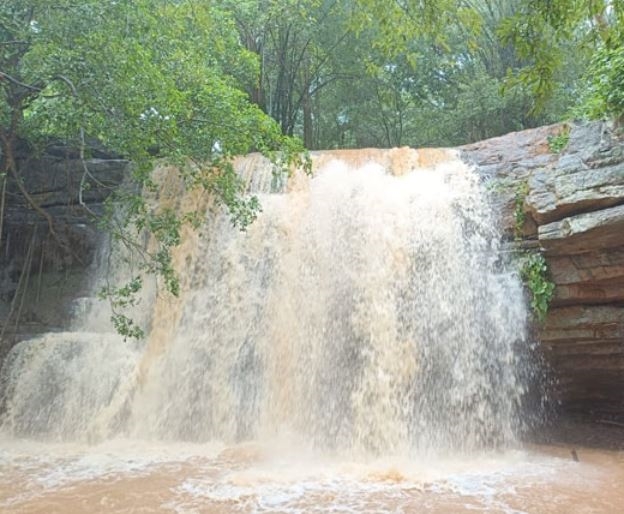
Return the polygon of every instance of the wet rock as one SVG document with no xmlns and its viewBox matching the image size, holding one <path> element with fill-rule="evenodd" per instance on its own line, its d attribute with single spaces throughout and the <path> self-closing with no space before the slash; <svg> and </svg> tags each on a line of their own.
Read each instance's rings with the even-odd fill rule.
<svg viewBox="0 0 624 514">
<path fill-rule="evenodd" d="M 549 150 L 548 139 L 564 130 L 562 123 L 518 132 L 459 147 L 461 157 L 464 161 L 476 166 L 477 171 L 482 178 L 495 209 L 498 213 L 502 229 L 508 238 L 515 237 L 517 229 L 515 216 L 517 195 L 523 195 L 530 177 L 534 171 L 550 166 L 558 160 L 558 156 Z M 520 228 L 524 237 L 537 237 L 537 226 L 528 211 L 524 226 Z"/>
<path fill-rule="evenodd" d="M 624 202 L 624 148 L 619 140 L 615 137 L 607 124 L 601 123 L 576 126 L 572 129 L 568 146 L 556 162 L 549 166 L 538 169 L 532 173 L 528 183 L 529 191 L 526 202 L 533 218 L 541 225 L 559 220 L 572 214 L 598 210 Z"/>
<path fill-rule="evenodd" d="M 52 236 L 48 223 L 26 200 L 10 177 L 7 182 L 6 201 L 0 246 L 0 329 L 6 324 L 4 337 L 0 344 L 0 358 L 15 341 L 34 333 L 57 330 L 66 326 L 69 319 L 69 306 L 76 295 L 84 294 L 89 282 L 89 265 L 93 262 L 102 235 L 93 223 L 91 212 L 102 213 L 104 202 L 114 189 L 119 186 L 128 172 L 128 162 L 96 146 L 89 147 L 89 153 L 94 157 L 81 161 L 76 150 L 52 144 L 44 155 L 35 158 L 25 149 L 18 163 L 23 182 L 33 199 L 53 220 L 56 237 Z M 5 318 L 11 313 L 8 324 Z"/>
<path fill-rule="evenodd" d="M 101 202 L 110 195 L 111 191 L 121 183 L 128 170 L 128 161 L 121 159 L 89 159 L 83 162 L 78 159 L 68 160 L 60 157 L 50 156 L 45 156 L 36 160 L 24 160 L 20 162 L 21 172 L 30 194 L 37 203 L 44 208 L 56 206 L 69 207 L 78 205 L 80 192 L 83 202 L 88 205 Z M 16 185 L 9 183 L 9 191 L 15 194 L 15 200 L 11 203 L 14 208 L 28 207 L 26 200 L 18 193 Z"/>
<path fill-rule="evenodd" d="M 548 258 L 552 280 L 556 283 L 555 295 L 553 299 L 553 305 L 589 304 L 624 302 L 624 246 L 600 249 L 577 254 L 554 256 Z"/>
<path fill-rule="evenodd" d="M 527 204 L 534 219 L 541 224 L 547 223 L 560 219 L 573 213 L 592 211 L 615 205 L 624 201 L 624 163 L 614 166 L 610 166 L 599 171 L 589 168 L 580 160 L 575 162 L 573 166 L 566 166 L 566 159 L 561 159 L 555 170 L 540 169 L 533 173 L 529 181 L 529 187 L 530 193 L 527 198 Z"/>
</svg>

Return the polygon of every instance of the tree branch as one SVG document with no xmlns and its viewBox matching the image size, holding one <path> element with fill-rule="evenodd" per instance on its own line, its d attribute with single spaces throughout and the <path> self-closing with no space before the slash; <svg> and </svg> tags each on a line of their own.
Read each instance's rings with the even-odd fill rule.
<svg viewBox="0 0 624 514">
<path fill-rule="evenodd" d="M 4 78 L 5 79 L 6 79 L 14 84 L 32 91 L 38 92 L 42 92 L 42 88 L 37 86 L 30 85 L 22 82 L 8 74 L 4 72 L 0 71 L 0 79 Z"/>
<path fill-rule="evenodd" d="M 42 208 L 32 197 L 25 187 L 18 173 L 14 157 L 12 153 L 12 149 L 11 140 L 6 138 L 6 134 L 0 134 L 6 154 L 5 157 L 5 171 L 9 171 L 14 179 L 19 190 L 30 206 L 47 221 L 50 233 L 57 243 L 66 250 L 82 264 L 84 264 L 81 258 L 60 238 L 55 229 L 51 215 Z"/>
</svg>

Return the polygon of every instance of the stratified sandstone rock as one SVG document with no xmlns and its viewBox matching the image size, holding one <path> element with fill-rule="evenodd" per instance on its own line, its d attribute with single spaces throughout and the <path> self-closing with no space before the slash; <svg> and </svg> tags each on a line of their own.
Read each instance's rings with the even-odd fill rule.
<svg viewBox="0 0 624 514">
<path fill-rule="evenodd" d="M 77 152 L 62 146 L 51 146 L 45 154 L 36 158 L 31 155 L 22 155 L 18 160 L 20 174 L 33 201 L 51 216 L 56 237 L 51 235 L 47 220 L 28 203 L 11 177 L 7 182 L 6 200 L 0 244 L 2 248 L 0 256 L 0 326 L 5 325 L 7 316 L 12 315 L 0 344 L 0 361 L 16 339 L 43 331 L 58 330 L 69 321 L 68 313 L 74 297 L 87 294 L 89 283 L 89 265 L 94 259 L 102 234 L 92 222 L 91 212 L 102 212 L 104 201 L 128 174 L 128 162 L 97 147 L 88 149 L 93 158 L 79 160 Z M 16 305 L 15 298 L 20 300 Z"/>
<path fill-rule="evenodd" d="M 541 332 L 541 340 L 547 356 L 558 376 L 559 382 L 559 396 L 565 409 L 579 413 L 592 413 L 596 415 L 614 415 L 621 416 L 624 409 L 624 308 L 616 306 L 576 306 L 551 309 Z"/>
<path fill-rule="evenodd" d="M 533 218 L 541 225 L 563 218 L 572 214 L 593 211 L 615 205 L 624 201 L 624 148 L 605 124 L 590 124 L 583 126 L 575 126 L 570 135 L 570 140 L 566 150 L 557 161 L 555 165 L 535 170 L 531 175 L 528 183 L 529 191 L 526 202 Z"/>
<path fill-rule="evenodd" d="M 478 170 L 498 207 L 502 226 L 508 238 L 518 237 L 515 214 L 519 193 L 526 192 L 524 207 L 527 220 L 521 234 L 525 239 L 515 242 L 515 247 L 526 248 L 533 236 L 544 251 L 556 287 L 551 309 L 540 332 L 547 357 L 557 378 L 557 393 L 564 411 L 624 418 L 624 143 L 620 134 L 608 123 L 597 122 L 588 124 L 558 125 L 511 134 L 462 148 L 464 159 L 479 165 Z M 570 128 L 570 143 L 560 155 L 550 152 L 547 137 L 561 133 Z"/>
<path fill-rule="evenodd" d="M 548 257 L 552 279 L 557 285 L 552 304 L 556 306 L 562 305 L 611 303 L 624 302 L 624 246 L 613 248 L 608 248 L 577 254 Z"/>
<path fill-rule="evenodd" d="M 563 130 L 562 124 L 558 124 L 514 133 L 459 147 L 461 158 L 466 162 L 475 165 L 478 173 L 482 177 L 500 221 L 500 226 L 507 238 L 513 238 L 516 234 L 516 224 L 515 215 L 517 195 L 524 191 L 531 175 L 534 171 L 550 166 L 558 160 L 558 156 L 549 150 L 548 138 L 556 135 Z M 527 216 L 522 231 L 523 237 L 533 237 L 537 235 L 537 227 L 531 216 Z"/>
<path fill-rule="evenodd" d="M 39 159 L 20 163 L 22 167 L 21 171 L 33 199 L 42 207 L 47 208 L 60 205 L 64 207 L 79 204 L 79 192 L 85 204 L 92 204 L 102 202 L 110 195 L 111 191 L 121 183 L 128 170 L 128 160 L 113 158 L 106 159 L 100 158 L 87 159 L 83 162 L 78 159 L 69 160 L 59 157 L 45 155 Z M 14 184 L 10 184 L 11 192 L 15 192 L 15 199 L 11 206 L 18 209 L 22 206 L 26 206 L 26 201 L 18 194 Z"/>
<path fill-rule="evenodd" d="M 557 168 L 553 171 L 543 169 L 539 170 L 532 175 L 529 184 L 530 193 L 527 198 L 527 203 L 535 220 L 540 224 L 547 223 L 576 212 L 591 211 L 611 206 L 620 202 L 624 196 L 624 164 L 613 166 L 598 171 L 587 167 L 579 160 L 574 167 L 566 168 Z M 558 162 L 564 166 L 564 158 Z"/>
<path fill-rule="evenodd" d="M 0 256 L 0 265 L 17 273 L 23 268 L 23 260 L 28 253 L 27 249 L 34 237 L 35 252 L 30 260 L 36 264 L 37 271 L 58 270 L 72 268 L 83 269 L 92 261 L 96 247 L 99 232 L 92 222 L 91 212 L 103 212 L 103 203 L 113 190 L 120 185 L 129 172 L 129 163 L 115 155 L 106 156 L 101 149 L 95 149 L 98 157 L 83 161 L 73 155 L 70 149 L 52 147 L 51 151 L 35 159 L 27 156 L 18 159 L 20 174 L 33 201 L 52 217 L 57 237 L 51 237 L 47 221 L 33 208 L 19 191 L 17 184 L 12 180 L 7 180 L 7 196 L 10 200 L 5 207 L 2 243 L 4 248 L 9 247 L 11 251 Z M 0 297 L 2 294 L 2 284 L 0 284 Z"/>
<path fill-rule="evenodd" d="M 538 234 L 540 243 L 549 255 L 575 254 L 624 245 L 624 204 L 613 207 L 568 217 L 539 227 Z"/>
</svg>

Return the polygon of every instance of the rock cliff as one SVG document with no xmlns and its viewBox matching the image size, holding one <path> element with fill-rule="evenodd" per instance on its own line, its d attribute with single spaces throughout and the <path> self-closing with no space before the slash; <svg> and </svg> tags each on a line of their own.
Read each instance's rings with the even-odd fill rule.
<svg viewBox="0 0 624 514">
<path fill-rule="evenodd" d="M 539 246 L 547 259 L 555 289 L 550 310 L 544 323 L 537 326 L 542 347 L 556 378 L 556 394 L 564 412 L 608 419 L 624 417 L 624 135 L 610 124 L 598 123 L 557 125 L 512 134 L 461 147 L 463 158 L 478 165 L 499 210 L 506 236 L 513 244 L 526 247 Z M 555 141 L 566 141 L 567 145 L 559 154 L 550 149 Z"/>
<path fill-rule="evenodd" d="M 41 156 L 35 157 L 24 148 L 18 163 L 23 182 L 33 201 L 51 216 L 56 237 L 52 236 L 48 222 L 24 197 L 11 177 L 7 178 L 5 195 L 2 234 L 0 241 L 0 329 L 2 333 L 0 344 L 0 360 L 16 340 L 39 332 L 59 330 L 67 324 L 74 300 L 89 291 L 89 267 L 94 260 L 101 235 L 94 225 L 89 211 L 97 212 L 102 210 L 104 201 L 122 181 L 127 171 L 128 162 L 95 146 L 89 149 L 90 158 L 83 162 L 76 153 L 65 147 L 50 145 Z"/>
</svg>

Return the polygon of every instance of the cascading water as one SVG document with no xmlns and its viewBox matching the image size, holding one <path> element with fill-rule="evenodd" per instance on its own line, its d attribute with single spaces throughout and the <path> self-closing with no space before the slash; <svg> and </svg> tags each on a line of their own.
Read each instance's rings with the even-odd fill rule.
<svg viewBox="0 0 624 514">
<path fill-rule="evenodd" d="M 409 507 L 427 506 L 432 493 L 448 513 L 489 503 L 486 491 L 467 489 L 471 499 L 454 504 L 456 495 L 462 496 L 464 461 L 442 474 L 447 482 L 429 491 L 421 485 L 407 493 L 373 483 L 437 480 L 443 460 L 469 454 L 478 469 L 500 469 L 483 452 L 514 447 L 522 424 L 521 401 L 527 387 L 525 308 L 520 282 L 501 257 L 496 222 L 476 176 L 452 151 L 387 151 L 327 152 L 314 155 L 314 177 L 297 174 L 279 186 L 265 160 L 254 155 L 238 161 L 239 170 L 261 201 L 262 212 L 245 233 L 233 228 L 227 216 L 211 208 L 199 232 L 188 232 L 174 258 L 183 285 L 179 299 L 163 293 L 146 296 L 136 315 L 151 320 L 147 340 L 133 343 L 101 328 L 102 306 L 96 306 L 71 333 L 50 334 L 15 346 L 1 371 L 2 403 L 0 461 L 33 492 L 51 476 L 38 447 L 24 455 L 3 449 L 29 438 L 52 444 L 96 444 L 98 454 L 108 456 L 120 446 L 124 470 L 83 457 L 95 451 L 81 446 L 75 461 L 52 460 L 66 475 L 84 480 L 84 469 L 105 466 L 95 476 L 120 475 L 141 505 L 195 512 L 197 500 L 210 512 L 303 512 L 344 508 L 359 512 L 399 511 L 399 498 Z M 525 486 L 542 483 L 557 467 L 548 460 L 526 461 L 514 454 L 503 466 L 513 466 Z M 149 443 L 147 463 L 180 461 L 175 468 L 155 467 L 154 483 L 133 482 L 145 457 L 127 457 Z M 182 209 L 206 207 L 205 199 L 193 193 L 185 197 L 169 184 L 158 200 Z M 0 506 L 27 505 L 21 497 L 2 496 L 14 486 L 0 478 Z M 227 447 L 218 457 L 196 457 L 216 443 Z M 74 501 L 55 485 L 63 512 Z M 350 463 L 383 462 L 382 468 L 355 468 Z M 91 493 L 87 488 L 75 511 L 80 512 Z M 426 466 L 411 474 L 406 471 L 424 459 Z M 132 510 L 132 501 L 125 499 L 117 510 Z M 259 462 L 279 462 L 269 472 Z M 170 448 L 175 457 L 161 457 L 162 448 Z M 103 503 L 89 505 L 108 512 Z M 522 501 L 529 506 L 531 493 Z"/>
<path fill-rule="evenodd" d="M 184 270 L 186 287 L 177 325 L 138 383 L 134 376 L 147 350 L 113 336 L 82 341 L 75 334 L 53 335 L 17 346 L 4 374 L 9 376 L 3 428 L 17 434 L 54 435 L 64 439 L 87 436 L 93 422 L 102 423 L 101 410 L 118 418 L 106 426 L 133 436 L 192 441 L 258 439 L 289 433 L 314 442 L 318 449 L 367 455 L 454 449 L 470 450 L 513 441 L 518 427 L 518 405 L 525 386 L 519 380 L 518 346 L 525 340 L 525 312 L 519 280 L 500 263 L 496 226 L 474 173 L 453 156 L 431 168 L 410 169 L 414 153 L 404 152 L 399 176 L 374 161 L 356 168 L 344 160 L 326 160 L 312 179 L 298 179 L 287 194 L 258 190 L 263 212 L 245 233 L 233 229 L 225 214 L 208 219 Z M 126 412 L 108 408 L 112 399 L 124 393 L 131 395 L 119 402 Z"/>
</svg>

